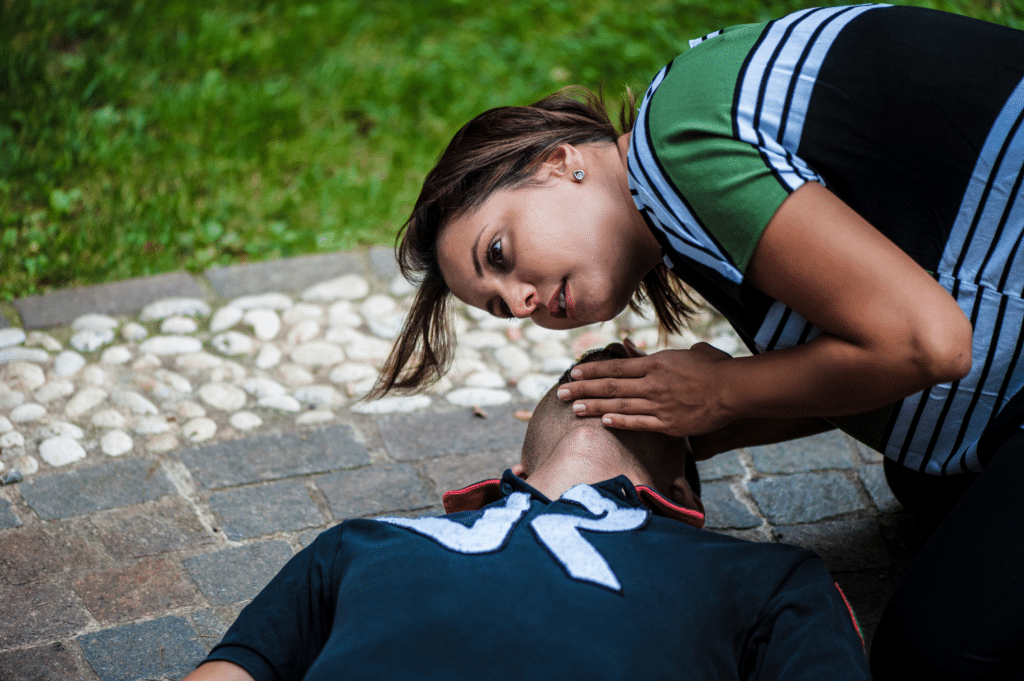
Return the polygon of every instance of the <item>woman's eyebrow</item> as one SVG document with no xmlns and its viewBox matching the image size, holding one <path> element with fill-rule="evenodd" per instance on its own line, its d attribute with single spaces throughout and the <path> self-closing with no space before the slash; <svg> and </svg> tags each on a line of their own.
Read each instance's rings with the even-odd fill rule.
<svg viewBox="0 0 1024 681">
<path fill-rule="evenodd" d="M 471 253 L 474 267 L 478 277 L 482 278 L 483 276 L 482 266 L 478 257 L 478 247 L 484 228 L 481 228 L 476 237 L 473 244 Z"/>
</svg>

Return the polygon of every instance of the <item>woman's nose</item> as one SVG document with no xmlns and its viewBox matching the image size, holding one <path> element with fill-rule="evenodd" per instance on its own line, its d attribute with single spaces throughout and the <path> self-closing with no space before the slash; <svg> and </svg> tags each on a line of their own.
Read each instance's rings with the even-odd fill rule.
<svg viewBox="0 0 1024 681">
<path fill-rule="evenodd" d="M 508 304 L 513 315 L 518 318 L 525 318 L 531 316 L 538 306 L 538 302 L 536 290 L 532 286 L 522 285 L 513 290 Z"/>
</svg>

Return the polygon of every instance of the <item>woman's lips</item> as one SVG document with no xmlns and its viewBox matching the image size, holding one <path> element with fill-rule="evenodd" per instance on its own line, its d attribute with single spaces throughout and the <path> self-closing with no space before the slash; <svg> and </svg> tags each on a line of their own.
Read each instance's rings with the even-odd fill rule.
<svg viewBox="0 0 1024 681">
<path fill-rule="evenodd" d="M 568 316 L 569 302 L 566 286 L 564 280 L 562 286 L 556 290 L 550 299 L 547 308 L 550 315 L 555 318 L 564 318 Z M 561 306 L 561 299 L 564 293 L 565 297 L 565 309 Z"/>
</svg>

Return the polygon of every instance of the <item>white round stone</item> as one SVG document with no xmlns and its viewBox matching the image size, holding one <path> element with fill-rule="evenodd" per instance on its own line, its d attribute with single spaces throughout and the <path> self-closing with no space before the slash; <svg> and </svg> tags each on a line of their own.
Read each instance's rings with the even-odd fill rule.
<svg viewBox="0 0 1024 681">
<path fill-rule="evenodd" d="M 302 405 L 319 408 L 340 406 L 344 401 L 342 396 L 335 388 L 325 385 L 313 385 L 297 389 L 292 394 Z"/>
<path fill-rule="evenodd" d="M 24 423 L 38 420 L 45 416 L 47 412 L 43 405 L 36 403 L 27 403 L 13 409 L 8 416 L 13 423 Z"/>
<path fill-rule="evenodd" d="M 212 438 L 216 432 L 217 426 L 213 420 L 208 418 L 203 417 L 201 418 L 195 418 L 185 423 L 182 429 L 183 435 L 193 442 L 201 442 Z"/>
<path fill-rule="evenodd" d="M 0 435 L 11 431 L 15 428 L 14 427 L 10 420 L 5 416 L 0 416 Z"/>
<path fill-rule="evenodd" d="M 196 338 L 178 335 L 153 336 L 139 345 L 139 353 L 151 353 L 155 355 L 180 355 L 200 352 L 202 348 L 202 342 Z"/>
<path fill-rule="evenodd" d="M 299 365 L 290 363 L 286 363 L 279 366 L 277 370 L 279 375 L 284 383 L 292 387 L 297 387 L 310 384 L 314 382 L 314 376 L 308 369 Z"/>
<path fill-rule="evenodd" d="M 266 343 L 257 354 L 255 361 L 255 365 L 259 368 L 264 370 L 268 370 L 278 365 L 282 358 L 282 353 L 279 347 L 273 343 Z"/>
<path fill-rule="evenodd" d="M 392 281 L 389 287 L 389 293 L 395 297 L 400 298 L 411 294 L 416 291 L 416 286 L 400 275 L 397 275 Z"/>
<path fill-rule="evenodd" d="M 494 356 L 495 360 L 508 376 L 519 377 L 529 372 L 533 367 L 533 361 L 525 351 L 519 347 L 514 345 L 510 345 L 494 350 Z"/>
<path fill-rule="evenodd" d="M 254 351 L 255 343 L 253 338 L 237 331 L 228 331 L 217 335 L 212 338 L 211 342 L 214 348 L 223 354 L 228 355 L 245 355 L 250 354 Z"/>
<path fill-rule="evenodd" d="M 301 296 L 302 300 L 309 302 L 325 302 L 339 300 L 357 300 L 366 296 L 369 292 L 369 285 L 366 279 L 357 275 L 349 274 L 326 281 L 306 289 Z"/>
<path fill-rule="evenodd" d="M 208 316 L 211 311 L 209 304 L 202 299 L 192 298 L 166 298 L 147 305 L 142 311 L 139 318 L 143 321 L 149 321 L 162 320 L 174 316 L 186 316 L 190 317 L 201 316 Z"/>
<path fill-rule="evenodd" d="M 4 329 L 0 329 L 0 348 L 6 348 L 22 344 L 26 341 L 26 334 L 21 328 L 6 328 Z"/>
<path fill-rule="evenodd" d="M 209 375 L 209 382 L 216 383 L 233 383 L 238 384 L 246 378 L 247 372 L 245 368 L 240 364 L 231 360 L 225 360 L 222 365 L 212 370 Z"/>
<path fill-rule="evenodd" d="M 257 415 L 247 411 L 240 411 L 229 417 L 229 424 L 234 428 L 241 431 L 247 431 L 257 428 L 262 425 L 262 419 Z"/>
<path fill-rule="evenodd" d="M 219 309 L 214 315 L 210 322 L 209 328 L 212 333 L 218 333 L 229 329 L 239 323 L 244 318 L 244 310 L 229 305 Z"/>
<path fill-rule="evenodd" d="M 471 331 L 458 338 L 459 344 L 474 349 L 499 348 L 508 344 L 508 340 L 504 334 L 494 331 Z"/>
<path fill-rule="evenodd" d="M 378 373 L 376 369 L 368 364 L 352 362 L 346 362 L 338 365 L 329 373 L 329 380 L 335 383 L 342 384 L 362 380 L 369 378 L 376 379 Z"/>
<path fill-rule="evenodd" d="M 279 411 L 292 413 L 301 411 L 301 405 L 295 398 L 288 395 L 283 395 L 279 396 L 262 398 L 258 401 L 258 405 L 265 408 L 275 409 Z"/>
<path fill-rule="evenodd" d="M 18 447 L 23 447 L 25 443 L 24 437 L 19 431 L 11 431 L 0 435 L 0 450 Z"/>
<path fill-rule="evenodd" d="M 156 453 L 166 452 L 174 449 L 179 446 L 178 440 L 172 434 L 167 433 L 158 435 L 149 440 L 147 444 L 147 450 Z"/>
<path fill-rule="evenodd" d="M 307 303 L 300 302 L 294 305 L 282 313 L 282 321 L 286 324 L 292 326 L 296 325 L 305 320 L 321 320 L 324 316 L 324 310 L 321 306 Z"/>
<path fill-rule="evenodd" d="M 410 396 L 389 396 L 377 400 L 360 402 L 351 408 L 354 412 L 362 414 L 383 414 L 411 412 L 429 407 L 432 399 L 427 395 L 412 395 Z"/>
<path fill-rule="evenodd" d="M 152 353 L 147 353 L 140 356 L 131 366 L 132 369 L 137 372 L 148 372 L 162 366 L 162 362 L 158 356 Z"/>
<path fill-rule="evenodd" d="M 175 391 L 179 393 L 186 394 L 191 393 L 193 389 L 191 382 L 185 377 L 175 372 L 162 368 L 154 371 L 154 377 L 167 384 Z"/>
<path fill-rule="evenodd" d="M 137 392 L 128 390 L 121 390 L 113 393 L 110 400 L 116 405 L 125 408 L 138 415 L 155 415 L 159 413 L 158 408 L 149 400 Z"/>
<path fill-rule="evenodd" d="M 224 411 L 236 411 L 245 405 L 246 399 L 246 394 L 240 387 L 224 383 L 208 383 L 199 388 L 198 392 L 201 399 L 210 406 L 216 409 Z"/>
<path fill-rule="evenodd" d="M 292 306 L 293 302 L 291 297 L 282 293 L 266 293 L 264 294 L 240 297 L 231 301 L 229 305 L 243 310 L 247 310 L 257 308 L 265 308 L 275 310 L 285 310 Z"/>
<path fill-rule="evenodd" d="M 79 417 L 83 415 L 105 401 L 109 394 L 104 390 L 100 388 L 92 386 L 88 386 L 80 389 L 68 402 L 65 406 L 65 414 L 72 419 Z"/>
<path fill-rule="evenodd" d="M 274 310 L 260 308 L 247 311 L 243 319 L 245 323 L 249 324 L 253 329 L 255 336 L 261 340 L 266 341 L 272 340 L 279 334 L 281 327 L 281 318 Z"/>
<path fill-rule="evenodd" d="M 202 371 L 216 368 L 224 365 L 224 360 L 221 358 L 206 352 L 198 352 L 179 356 L 175 361 L 178 368 L 187 371 Z"/>
<path fill-rule="evenodd" d="M 24 393 L 16 390 L 12 390 L 5 385 L 0 384 L 0 410 L 6 411 L 25 403 L 25 398 Z"/>
<path fill-rule="evenodd" d="M 545 357 L 541 363 L 541 372 L 548 374 L 558 374 L 559 376 L 571 367 L 574 363 L 573 358 L 566 356 L 559 357 Z"/>
<path fill-rule="evenodd" d="M 41 387 L 46 381 L 45 374 L 42 368 L 37 364 L 19 361 L 7 364 L 0 373 L 4 378 L 9 388 L 21 389 L 31 391 Z"/>
<path fill-rule="evenodd" d="M 100 441 L 100 445 L 103 452 L 109 456 L 120 456 L 132 450 L 133 446 L 133 440 L 128 434 L 120 430 L 113 430 L 104 434 Z"/>
<path fill-rule="evenodd" d="M 102 387 L 108 384 L 107 375 L 106 371 L 98 365 L 93 364 L 85 367 L 79 376 L 81 383 L 98 387 Z"/>
<path fill-rule="evenodd" d="M 242 388 L 248 393 L 258 400 L 268 397 L 274 397 L 286 394 L 287 392 L 286 388 L 278 382 L 268 378 L 255 377 L 248 379 L 242 383 Z"/>
<path fill-rule="evenodd" d="M 287 332 L 285 336 L 286 342 L 292 345 L 297 345 L 311 341 L 319 335 L 321 331 L 320 324 L 314 319 L 305 319 L 300 321 Z"/>
<path fill-rule="evenodd" d="M 332 327 L 325 333 L 325 340 L 329 342 L 344 346 L 355 341 L 364 340 L 370 337 L 354 329 L 345 327 Z"/>
<path fill-rule="evenodd" d="M 458 357 L 452 363 L 447 374 L 454 380 L 461 380 L 472 374 L 489 370 L 488 366 L 481 360 L 467 357 Z"/>
<path fill-rule="evenodd" d="M 126 424 L 126 419 L 119 411 L 112 409 L 107 409 L 95 413 L 91 418 L 91 422 L 94 426 L 102 428 L 123 428 Z"/>
<path fill-rule="evenodd" d="M 534 401 L 540 400 L 547 392 L 552 387 L 556 384 L 560 376 L 551 374 L 531 374 L 521 378 L 517 384 L 517 388 L 520 393 L 529 400 Z"/>
<path fill-rule="evenodd" d="M 121 329 L 121 335 L 124 340 L 130 342 L 138 342 L 143 340 L 148 337 L 148 332 L 146 328 L 137 322 L 127 322 Z"/>
<path fill-rule="evenodd" d="M 38 472 L 39 466 L 38 461 L 31 455 L 26 454 L 15 459 L 12 463 L 12 468 L 17 468 L 23 475 L 28 476 L 33 475 Z"/>
<path fill-rule="evenodd" d="M 146 416 L 138 419 L 133 426 L 133 430 L 138 434 L 153 435 L 169 432 L 171 429 L 166 417 L 160 416 Z"/>
<path fill-rule="evenodd" d="M 367 319 L 385 317 L 395 312 L 398 306 L 393 298 L 385 295 L 376 294 L 370 296 L 359 305 L 359 312 Z"/>
<path fill-rule="evenodd" d="M 55 436 L 69 437 L 76 440 L 81 440 L 84 436 L 84 431 L 76 425 L 65 421 L 57 421 L 41 427 L 36 437 L 45 438 Z"/>
<path fill-rule="evenodd" d="M 524 325 L 523 332 L 525 337 L 532 342 L 537 343 L 546 340 L 554 340 L 562 342 L 567 342 L 570 337 L 569 331 L 563 330 L 549 329 L 532 324 Z"/>
<path fill-rule="evenodd" d="M 560 341 L 553 339 L 547 339 L 535 343 L 533 350 L 533 355 L 541 359 L 549 357 L 563 357 L 569 354 L 565 345 Z"/>
<path fill-rule="evenodd" d="M 58 436 L 49 438 L 41 442 L 39 446 L 39 454 L 42 459 L 51 466 L 58 467 L 66 465 L 82 459 L 86 456 L 86 452 L 78 442 L 71 438 Z"/>
<path fill-rule="evenodd" d="M 352 303 L 348 301 L 340 301 L 335 303 L 329 308 L 328 313 L 329 324 L 331 327 L 346 328 L 354 328 L 362 324 L 362 318 L 354 311 Z"/>
<path fill-rule="evenodd" d="M 206 411 L 202 406 L 195 402 L 190 400 L 180 400 L 176 406 L 176 410 L 179 415 L 184 418 L 200 418 L 206 416 Z"/>
<path fill-rule="evenodd" d="M 492 371 L 481 371 L 471 374 L 466 377 L 464 382 L 467 387 L 500 389 L 506 387 L 506 380 L 499 374 Z"/>
<path fill-rule="evenodd" d="M 22 361 L 39 363 L 43 363 L 48 361 L 50 357 L 49 353 L 45 350 L 38 348 L 28 348 L 20 346 L 11 347 L 0 349 L 0 364 L 17 361 Z"/>
<path fill-rule="evenodd" d="M 364 337 L 353 341 L 345 345 L 345 351 L 348 358 L 355 361 L 375 363 L 383 362 L 389 356 L 391 349 L 391 344 L 380 339 L 368 337 Z"/>
<path fill-rule="evenodd" d="M 499 390 L 480 388 L 462 388 L 451 391 L 444 396 L 451 403 L 460 406 L 468 407 L 477 406 L 488 406 L 504 404 L 509 402 L 512 398 L 511 393 L 505 390 Z"/>
<path fill-rule="evenodd" d="M 26 341 L 26 345 L 31 346 L 39 346 L 50 352 L 60 352 L 63 348 L 60 342 L 47 333 L 38 331 L 34 331 L 28 334 Z"/>
<path fill-rule="evenodd" d="M 100 360 L 102 364 L 117 365 L 124 364 L 131 360 L 132 356 L 131 351 L 125 346 L 121 345 L 111 347 L 105 350 L 101 355 Z"/>
<path fill-rule="evenodd" d="M 295 421 L 297 425 L 301 426 L 316 425 L 329 422 L 335 420 L 336 416 L 334 413 L 328 410 L 315 410 L 308 411 L 298 416 Z"/>
<path fill-rule="evenodd" d="M 76 331 L 89 330 L 115 330 L 119 325 L 118 320 L 112 316 L 96 313 L 91 313 L 82 315 L 73 320 L 70 325 L 72 330 Z"/>
<path fill-rule="evenodd" d="M 307 366 L 330 366 L 341 362 L 345 357 L 341 347 L 324 341 L 311 341 L 295 348 L 291 353 L 291 358 L 295 363 Z"/>
<path fill-rule="evenodd" d="M 376 378 L 368 378 L 349 382 L 345 384 L 347 394 L 351 397 L 362 397 L 369 394 L 373 389 L 376 383 Z M 442 377 L 435 385 L 430 388 L 431 392 L 445 392 L 451 389 L 452 385 L 449 379 Z M 444 385 L 443 389 L 438 387 Z"/>
<path fill-rule="evenodd" d="M 115 334 L 112 329 L 85 329 L 74 334 L 71 338 L 69 342 L 75 349 L 81 352 L 93 352 L 114 340 Z"/>
<path fill-rule="evenodd" d="M 377 337 L 389 340 L 397 338 L 401 331 L 405 322 L 405 314 L 401 313 L 394 313 L 385 317 L 369 319 L 367 321 L 367 325 L 372 334 Z"/>
<path fill-rule="evenodd" d="M 163 321 L 160 326 L 161 333 L 178 335 L 195 333 L 198 328 L 198 323 L 192 318 L 177 315 L 168 318 Z"/>
</svg>

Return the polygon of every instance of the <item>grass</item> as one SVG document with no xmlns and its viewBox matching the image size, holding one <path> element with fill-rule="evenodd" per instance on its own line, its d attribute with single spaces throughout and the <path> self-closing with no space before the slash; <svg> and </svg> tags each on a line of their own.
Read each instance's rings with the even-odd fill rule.
<svg viewBox="0 0 1024 681">
<path fill-rule="evenodd" d="M 617 0 L 415 0 L 327 0 L 307 3 L 255 0 L 0 0 L 0 298 L 9 299 L 55 288 L 109 281 L 179 269 L 199 271 L 210 266 L 392 242 L 416 197 L 420 181 L 456 128 L 477 112 L 501 104 L 526 103 L 569 83 L 581 83 L 617 95 L 625 84 L 642 93 L 650 77 L 691 38 L 730 24 L 765 20 L 804 6 L 838 3 L 789 0 L 653 0 L 625 5 Z M 1017 0 L 938 0 L 914 2 L 1024 28 L 1024 10 Z"/>
</svg>

